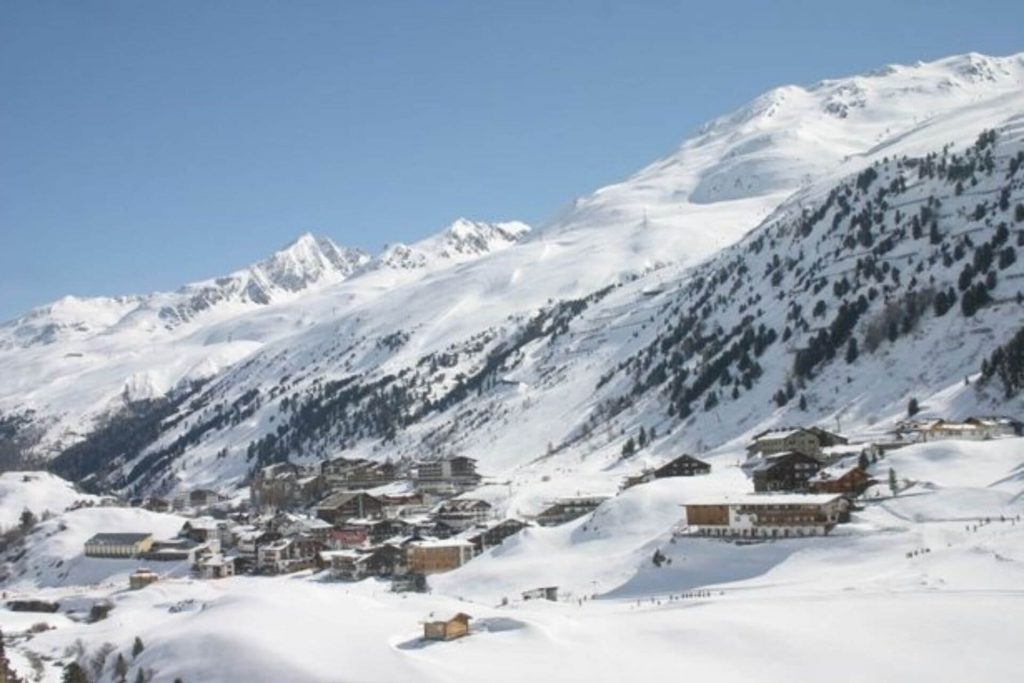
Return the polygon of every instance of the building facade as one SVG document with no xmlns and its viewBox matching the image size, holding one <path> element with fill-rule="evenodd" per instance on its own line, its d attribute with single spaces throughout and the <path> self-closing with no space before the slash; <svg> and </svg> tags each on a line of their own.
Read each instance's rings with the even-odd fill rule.
<svg viewBox="0 0 1024 683">
<path fill-rule="evenodd" d="M 455 539 L 447 540 L 424 540 L 410 543 L 407 548 L 407 564 L 410 572 L 425 575 L 449 571 L 460 567 L 471 560 L 474 555 L 474 548 L 471 542 Z"/>
<path fill-rule="evenodd" d="M 787 538 L 825 535 L 841 522 L 848 508 L 848 504 L 844 496 L 832 494 L 791 494 L 753 495 L 717 501 L 689 503 L 685 505 L 687 529 L 698 535 L 749 538 Z"/>
<path fill-rule="evenodd" d="M 85 542 L 84 552 L 87 557 L 110 558 L 133 558 L 147 552 L 152 548 L 154 540 L 152 533 L 98 533 Z"/>
</svg>

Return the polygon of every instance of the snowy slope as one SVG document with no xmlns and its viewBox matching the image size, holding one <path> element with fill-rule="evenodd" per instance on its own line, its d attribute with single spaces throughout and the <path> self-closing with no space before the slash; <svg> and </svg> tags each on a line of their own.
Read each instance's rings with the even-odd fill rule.
<svg viewBox="0 0 1024 683">
<path fill-rule="evenodd" d="M 376 258 L 307 233 L 266 260 L 225 277 L 188 285 L 175 292 L 114 299 L 63 299 L 0 326 L 0 368 L 8 379 L 0 387 L 0 416 L 31 414 L 36 426 L 45 430 L 35 452 L 51 457 L 131 401 L 158 399 L 195 381 L 205 381 L 274 340 L 285 338 L 363 299 L 372 298 L 398 284 L 419 278 L 432 271 L 507 247 L 529 231 L 523 223 L 476 223 L 461 219 L 440 234 L 410 246 L 393 246 Z M 333 287 L 355 277 L 361 284 L 344 292 Z"/>
<path fill-rule="evenodd" d="M 123 576 L 81 576 L 79 585 L 24 577 L 6 589 L 71 605 L 104 599 L 114 604 L 110 618 L 90 625 L 58 615 L 0 613 L 11 657 L 28 674 L 31 654 L 69 662 L 69 646 L 80 639 L 89 658 L 107 641 L 131 661 L 130 681 L 139 669 L 152 669 L 157 680 L 218 681 L 226 670 L 249 681 L 423 680 L 444 682 L 475 678 L 494 680 L 608 681 L 687 674 L 721 681 L 924 680 L 953 683 L 965 680 L 1008 681 L 1017 678 L 1017 628 L 1024 615 L 1024 494 L 1022 438 L 984 443 L 935 442 L 901 449 L 873 465 L 880 480 L 890 467 L 917 483 L 896 495 L 868 496 L 862 510 L 830 536 L 739 545 L 711 538 L 672 538 L 686 501 L 717 491 L 739 492 L 750 486 L 725 453 L 713 457 L 713 474 L 686 480 L 664 480 L 638 486 L 606 503 L 592 515 L 560 528 L 529 530 L 451 573 L 431 577 L 432 593 L 395 595 L 373 578 L 356 584 L 331 582 L 307 573 L 277 577 L 244 577 L 204 582 L 170 576 L 140 591 L 125 591 Z M 421 621 L 470 613 L 474 630 L 468 638 L 448 643 L 423 643 Z M 53 551 L 46 534 L 32 539 L 25 565 L 38 566 L 49 556 L 74 560 L 73 549 Z M 521 590 L 558 584 L 560 602 L 521 601 Z M 904 512 L 923 498 L 942 499 L 934 515 L 909 516 Z M 979 496 L 997 490 L 1014 497 L 1003 504 L 979 503 Z M 55 628 L 26 638 L 29 626 L 42 620 Z M 656 548 L 672 561 L 657 568 L 650 561 Z M 135 660 L 128 655 L 135 636 L 146 648 Z M 58 681 L 60 668 L 47 665 L 44 681 Z M 83 521 L 83 528 L 114 522 L 108 518 Z"/>
<path fill-rule="evenodd" d="M 97 501 L 97 497 L 77 491 L 74 486 L 67 481 L 47 472 L 26 471 L 0 473 L 0 529 L 9 529 L 19 524 L 21 514 L 27 509 L 38 518 L 47 512 L 54 514 L 61 513 L 74 504 L 79 502 L 92 504 Z"/>
<path fill-rule="evenodd" d="M 29 591 L 64 586 L 87 586 L 104 584 L 120 588 L 126 585 L 128 574 L 142 566 L 154 567 L 154 563 L 133 559 L 113 559 L 84 557 L 84 543 L 96 533 L 152 533 L 156 539 L 174 538 L 186 520 L 176 515 L 157 513 L 137 508 L 105 507 L 84 507 L 60 514 L 37 525 L 25 541 L 27 552 L 7 566 L 5 586 L 14 591 Z M 187 562 L 155 562 L 155 568 L 159 573 L 173 575 L 187 574 L 190 568 Z"/>
<path fill-rule="evenodd" d="M 461 222 L 415 246 L 394 246 L 338 281 L 270 305 L 237 304 L 242 310 L 203 313 L 154 339 L 141 354 L 139 336 L 100 335 L 69 345 L 9 349 L 0 356 L 0 369 L 10 378 L 0 410 L 34 409 L 47 434 L 39 448 L 54 456 L 89 435 L 64 472 L 77 476 L 104 470 L 111 483 L 155 488 L 240 484 L 254 465 L 279 457 L 321 458 L 341 454 L 411 456 L 455 451 L 480 458 L 484 470 L 499 476 L 542 478 L 561 468 L 597 490 L 607 490 L 625 433 L 644 425 L 675 434 L 672 447 L 707 451 L 773 422 L 837 420 L 856 428 L 897 419 L 911 393 L 955 414 L 1006 409 L 995 395 L 957 386 L 1014 327 L 1013 282 L 1022 264 L 1011 265 L 996 285 L 997 302 L 968 317 L 924 315 L 910 335 L 862 356 L 851 371 L 829 361 L 814 368 L 814 377 L 792 378 L 793 358 L 834 315 L 843 297 L 819 295 L 819 282 L 829 292 L 859 254 L 845 244 L 858 211 L 881 211 L 897 251 L 873 257 L 886 278 L 890 260 L 904 253 L 923 274 L 878 286 L 856 336 L 889 298 L 919 290 L 924 280 L 954 285 L 964 254 L 951 266 L 935 262 L 963 230 L 981 230 L 986 241 L 1020 198 L 1020 176 L 1007 178 L 1009 160 L 1020 150 L 1023 58 L 965 55 L 927 64 L 888 67 L 876 73 L 773 91 L 705 127 L 674 154 L 619 184 L 601 189 L 543 228 L 527 233 L 523 225 Z M 734 398 L 703 411 L 709 392 L 672 373 L 648 380 L 650 370 L 680 362 L 689 373 L 729 351 L 726 342 L 753 312 L 756 323 L 775 333 L 757 377 Z M 998 177 L 985 175 L 961 197 L 947 177 L 915 179 L 902 157 L 966 153 L 984 129 L 998 129 Z M 148 418 L 166 426 L 140 443 L 112 445 L 98 416 L 120 410 L 127 399 L 162 397 L 177 387 L 176 404 L 132 409 L 149 415 L 118 426 L 122 433 Z M 906 220 L 929 198 L 941 199 L 944 246 L 910 237 Z M 779 409 L 772 396 L 792 382 L 800 386 L 809 410 Z M 874 203 L 876 191 L 902 175 L 908 186 L 897 199 L 905 208 Z M 1005 187 L 1011 206 L 974 222 L 969 214 L 979 201 L 993 202 Z M 524 486 L 524 509 L 557 492 L 560 477 L 549 477 L 544 486 Z M 297 405 L 330 416 L 330 427 L 291 414 Z M 867 192 L 855 188 L 858 175 L 869 167 L 882 176 Z M 834 195 L 842 188 L 854 206 L 839 219 Z M 825 213 L 804 237 L 804 211 Z M 288 437 L 270 444 L 283 420 L 291 423 Z M 548 469 L 529 475 L 526 465 L 540 457 Z M 202 389 L 181 385 L 192 379 L 210 379 Z M 670 452 L 658 443 L 643 458 Z M 868 292 L 868 276 L 861 272 L 858 292 Z M 710 305 L 707 321 L 692 318 Z M 810 314 L 823 298 L 825 314 Z M 938 360 L 923 362 L 921 348 Z"/>
<path fill-rule="evenodd" d="M 439 270 L 362 299 L 357 278 L 335 289 L 353 294 L 351 308 L 265 348 L 197 393 L 197 408 L 175 410 L 174 425 L 142 452 L 108 463 L 110 482 L 152 488 L 241 484 L 252 467 L 281 457 L 323 458 L 347 451 L 371 457 L 409 457 L 460 452 L 479 458 L 485 472 L 525 484 L 514 510 L 529 512 L 567 486 L 604 492 L 628 463 L 618 463 L 621 445 L 642 426 L 666 435 L 644 457 L 731 447 L 771 424 L 820 422 L 856 432 L 894 425 L 913 396 L 938 415 L 1017 412 L 1021 400 L 1004 401 L 998 388 L 963 382 L 978 374 L 982 359 L 1018 329 L 1021 262 L 1016 256 L 1021 230 L 1015 208 L 1024 198 L 1021 90 L 927 121 L 848 167 L 844 164 L 788 199 L 744 239 L 693 266 L 682 263 L 626 278 L 576 299 L 542 299 L 592 262 L 567 262 L 572 250 L 561 251 L 526 268 L 523 255 L 552 244 L 536 237 L 494 254 Z M 965 310 L 963 283 L 983 292 L 986 304 Z M 856 342 L 861 352 L 847 362 L 847 344 Z M 183 450 L 188 452 L 188 472 L 176 461 Z M 939 312 L 937 295 L 954 299 Z M 996 131 L 994 142 L 979 135 L 985 129 Z M 962 278 L 968 264 L 979 273 Z"/>
</svg>

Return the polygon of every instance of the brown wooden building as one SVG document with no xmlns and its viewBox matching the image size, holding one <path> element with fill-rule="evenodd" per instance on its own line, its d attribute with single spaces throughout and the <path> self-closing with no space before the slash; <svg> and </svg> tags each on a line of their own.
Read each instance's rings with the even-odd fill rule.
<svg viewBox="0 0 1024 683">
<path fill-rule="evenodd" d="M 673 477 L 694 476 L 709 474 L 711 470 L 711 465 L 688 454 L 684 454 L 656 468 L 646 469 L 639 474 L 630 476 L 625 479 L 621 488 L 625 489 L 657 479 Z"/>
<path fill-rule="evenodd" d="M 469 624 L 471 617 L 464 613 L 458 613 L 451 619 L 444 621 L 433 621 L 424 623 L 424 639 L 446 641 L 469 635 Z"/>
<path fill-rule="evenodd" d="M 472 559 L 474 555 L 474 548 L 472 543 L 464 540 L 451 539 L 449 540 L 430 540 L 416 541 L 409 544 L 407 550 L 407 564 L 410 572 L 426 575 L 445 572 L 459 567 Z"/>
<path fill-rule="evenodd" d="M 858 496 L 875 482 L 866 471 L 855 465 L 838 471 L 833 468 L 822 470 L 808 481 L 808 489 L 814 493 L 835 493 L 853 496 Z"/>
<path fill-rule="evenodd" d="M 786 452 L 797 452 L 817 458 L 822 456 L 822 448 L 845 444 L 849 441 L 842 436 L 817 427 L 810 428 L 787 428 L 767 430 L 756 435 L 747 449 L 750 454 L 770 455 Z"/>
<path fill-rule="evenodd" d="M 316 513 L 319 518 L 338 526 L 350 519 L 357 518 L 380 518 L 383 514 L 383 506 L 379 499 L 363 491 L 344 491 L 331 494 L 316 505 Z"/>
<path fill-rule="evenodd" d="M 808 482 L 821 468 L 819 461 L 808 455 L 796 452 L 790 452 L 775 455 L 768 457 L 753 469 L 754 488 L 756 492 L 791 491 L 807 490 Z"/>
<path fill-rule="evenodd" d="M 756 494 L 705 502 L 694 502 L 686 504 L 686 523 L 690 530 L 700 535 L 758 538 L 780 538 L 822 535 L 826 534 L 837 524 L 844 521 L 848 508 L 848 502 L 841 494 L 783 494 L 757 495 Z"/>
</svg>

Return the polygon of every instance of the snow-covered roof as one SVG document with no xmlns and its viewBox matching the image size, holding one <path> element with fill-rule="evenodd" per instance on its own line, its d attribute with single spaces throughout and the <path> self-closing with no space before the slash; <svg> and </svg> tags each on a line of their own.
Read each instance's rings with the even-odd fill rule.
<svg viewBox="0 0 1024 683">
<path fill-rule="evenodd" d="M 90 545 L 102 545 L 107 546 L 133 544 L 152 538 L 152 534 L 147 532 L 141 532 L 137 533 L 97 533 L 85 542 Z"/>
<path fill-rule="evenodd" d="M 859 469 L 859 466 L 855 463 L 842 464 L 840 463 L 820 470 L 811 477 L 809 481 L 830 481 L 839 479 L 855 470 Z"/>
<path fill-rule="evenodd" d="M 792 493 L 779 493 L 777 494 L 760 494 L 726 495 L 715 498 L 696 499 L 687 501 L 683 505 L 728 505 L 732 506 L 739 505 L 794 505 L 799 504 L 822 505 L 843 497 L 839 494 L 814 494 Z"/>
<path fill-rule="evenodd" d="M 363 556 L 365 554 L 353 549 L 344 549 L 340 550 L 324 550 L 319 553 L 320 558 L 325 561 L 329 561 L 333 558 L 340 558 L 357 559 Z"/>
<path fill-rule="evenodd" d="M 471 547 L 473 544 L 466 540 L 457 538 L 451 538 L 447 539 L 426 539 L 414 541 L 410 544 L 415 547 L 435 548 L 446 547 Z"/>
</svg>

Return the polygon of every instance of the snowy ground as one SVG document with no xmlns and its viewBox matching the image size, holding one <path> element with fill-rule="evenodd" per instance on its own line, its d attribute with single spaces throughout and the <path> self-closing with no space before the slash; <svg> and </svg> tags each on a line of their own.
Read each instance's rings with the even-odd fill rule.
<svg viewBox="0 0 1024 683">
<path fill-rule="evenodd" d="M 103 596 L 115 603 L 109 619 L 90 625 L 59 615 L 0 612 L 13 661 L 31 675 L 30 655 L 44 658 L 41 680 L 56 681 L 66 648 L 79 638 L 91 653 L 108 641 L 127 656 L 136 635 L 147 645 L 131 668 L 153 669 L 157 680 L 218 681 L 230 678 L 248 681 L 417 681 L 492 680 L 622 681 L 651 676 L 701 676 L 713 681 L 1009 681 L 1019 679 L 1019 631 L 1024 617 L 1024 438 L 981 443 L 941 442 L 907 447 L 876 464 L 876 479 L 885 480 L 890 466 L 908 486 L 895 497 L 883 486 L 869 492 L 864 508 L 831 536 L 740 545 L 716 540 L 671 537 L 687 499 L 749 488 L 727 454 L 715 461 L 715 472 L 705 477 L 661 481 L 636 487 L 606 503 L 594 515 L 558 528 L 532 529 L 454 572 L 433 578 L 431 595 L 394 595 L 374 579 L 355 584 L 327 582 L 307 573 L 277 578 L 243 577 L 209 583 L 171 577 L 136 593 L 124 590 L 126 566 L 85 572 L 57 581 L 52 573 L 35 578 L 31 569 L 58 558 L 78 568 L 79 537 L 98 526 L 175 525 L 177 518 L 128 510 L 81 510 L 50 521 L 69 528 L 34 540 L 22 574 L 7 587 L 79 607 Z M 426 644 L 419 639 L 422 619 L 450 616 L 460 610 L 474 616 L 474 634 L 456 642 Z M 520 591 L 543 585 L 560 585 L 560 602 L 521 602 Z M 672 561 L 657 569 L 649 559 L 658 548 Z M 40 621 L 56 628 L 27 638 L 26 631 Z"/>
<path fill-rule="evenodd" d="M 59 477 L 43 472 L 6 472 L 0 475 L 0 529 L 9 529 L 18 525 L 24 510 L 29 510 L 38 518 L 46 513 L 59 514 L 75 503 L 92 503 L 96 501 L 96 497 L 76 491 L 73 485 Z"/>
</svg>

